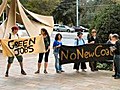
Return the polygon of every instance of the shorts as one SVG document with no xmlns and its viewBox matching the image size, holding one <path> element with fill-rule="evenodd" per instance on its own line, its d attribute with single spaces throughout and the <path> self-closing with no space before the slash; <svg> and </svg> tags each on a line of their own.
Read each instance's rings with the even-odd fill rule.
<svg viewBox="0 0 120 90">
<path fill-rule="evenodd" d="M 8 57 L 8 62 L 9 64 L 13 63 L 14 57 L 15 56 L 11 57 Z M 16 56 L 16 57 L 18 61 L 18 62 L 22 62 L 23 61 L 23 57 L 21 56 Z"/>
</svg>

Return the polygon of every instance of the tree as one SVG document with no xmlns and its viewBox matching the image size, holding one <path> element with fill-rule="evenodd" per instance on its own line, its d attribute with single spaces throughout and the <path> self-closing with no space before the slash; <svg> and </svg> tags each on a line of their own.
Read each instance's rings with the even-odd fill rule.
<svg viewBox="0 0 120 90">
<path fill-rule="evenodd" d="M 91 23 L 96 15 L 102 11 L 111 4 L 114 4 L 113 0 L 88 0 L 90 1 L 86 0 L 82 0 L 84 1 L 82 5 L 81 3 L 81 6 L 83 9 L 84 10 L 82 14 L 81 12 L 81 24 L 87 24 L 91 25 Z"/>
<path fill-rule="evenodd" d="M 23 5 L 29 10 L 36 13 L 44 15 L 51 15 L 51 14 L 57 5 L 59 4 L 60 0 L 30 0 L 25 4 Z"/>
<path fill-rule="evenodd" d="M 118 4 L 113 4 L 115 5 L 111 5 L 99 14 L 94 18 L 94 21 L 91 27 L 92 28 L 96 28 L 96 29 L 98 32 L 98 36 L 101 40 L 101 42 L 106 42 L 108 40 L 108 36 L 110 33 L 114 33 L 112 34 L 116 33 L 120 35 L 120 5 Z"/>
<path fill-rule="evenodd" d="M 55 19 L 56 24 L 57 23 L 61 22 L 66 25 L 76 25 L 75 21 L 76 19 L 76 0 L 63 0 L 57 7 L 53 12 L 53 15 Z M 79 6 L 79 12 L 82 12 L 82 10 Z"/>
</svg>

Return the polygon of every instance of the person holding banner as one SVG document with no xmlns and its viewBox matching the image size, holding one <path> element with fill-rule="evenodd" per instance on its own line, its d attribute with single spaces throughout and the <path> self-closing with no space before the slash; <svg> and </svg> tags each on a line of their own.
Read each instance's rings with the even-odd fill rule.
<svg viewBox="0 0 120 90">
<path fill-rule="evenodd" d="M 59 51 L 62 44 L 61 39 L 62 39 L 62 35 L 59 33 L 57 34 L 56 34 L 54 43 L 53 44 L 53 53 L 55 57 L 55 65 L 56 73 L 59 73 L 64 72 L 62 69 L 61 65 L 59 63 Z"/>
<path fill-rule="evenodd" d="M 78 32 L 77 34 L 77 38 L 75 38 L 75 43 L 74 44 L 75 46 L 84 45 L 85 43 L 84 39 L 82 37 L 83 33 L 82 32 Z M 76 63 L 75 62 L 73 69 L 76 69 L 76 72 L 80 72 L 79 71 L 80 62 Z M 81 62 L 81 68 L 83 72 L 87 72 L 85 71 L 86 67 L 86 63 L 85 62 Z"/>
<path fill-rule="evenodd" d="M 14 26 L 10 29 L 12 29 L 12 33 L 9 33 L 7 37 L 6 35 L 6 39 L 17 39 L 21 36 L 18 35 L 18 30 L 19 30 L 18 26 Z M 17 58 L 21 68 L 21 73 L 22 75 L 26 75 L 26 73 L 23 68 L 23 57 L 20 55 L 16 55 L 16 59 Z M 9 70 L 10 69 L 12 62 L 13 64 L 14 56 L 11 57 L 8 57 L 8 61 L 6 73 L 5 72 L 5 77 L 8 77 L 9 75 L 8 76 Z"/>
<path fill-rule="evenodd" d="M 44 41 L 46 52 L 45 53 L 41 53 L 39 53 L 38 67 L 38 70 L 34 73 L 37 74 L 40 72 L 41 64 L 43 57 L 44 54 L 46 55 L 45 56 L 44 61 L 45 59 L 44 68 L 44 73 L 47 74 L 48 72 L 47 73 L 48 62 L 48 58 L 50 50 L 50 37 L 46 29 L 44 28 L 42 28 L 41 31 L 41 35 L 43 35 Z"/>
<path fill-rule="evenodd" d="M 120 79 L 120 41 L 118 37 L 120 37 L 116 34 L 113 34 L 112 39 L 113 37 L 116 42 L 114 47 L 113 45 L 110 49 L 113 51 L 114 51 L 114 56 L 113 61 L 114 59 L 114 64 L 115 74 L 111 76 L 115 78 L 113 79 Z"/>
<path fill-rule="evenodd" d="M 109 34 L 109 38 L 107 42 L 105 43 L 108 44 L 112 44 L 114 46 L 116 42 L 116 39 L 112 36 L 115 34 Z M 114 61 L 113 64 L 112 71 L 114 71 Z M 113 60 L 112 59 L 112 61 L 113 61 Z"/>
<path fill-rule="evenodd" d="M 115 44 L 115 43 L 112 39 L 113 34 L 109 34 L 108 41 L 107 40 L 106 44 Z"/>
<path fill-rule="evenodd" d="M 88 39 L 88 43 L 94 44 L 95 43 L 99 43 L 99 40 L 97 36 L 97 31 L 94 29 L 92 29 L 91 34 Z M 91 61 L 93 62 L 89 62 L 89 67 L 90 65 L 91 71 L 95 72 L 93 71 L 98 71 L 97 66 L 97 62 L 95 61 Z"/>
</svg>

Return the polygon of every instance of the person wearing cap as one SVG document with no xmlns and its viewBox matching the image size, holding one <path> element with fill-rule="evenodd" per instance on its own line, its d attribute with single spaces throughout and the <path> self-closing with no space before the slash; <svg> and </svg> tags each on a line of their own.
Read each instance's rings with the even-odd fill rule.
<svg viewBox="0 0 120 90">
<path fill-rule="evenodd" d="M 114 56 L 113 61 L 114 59 L 114 64 L 115 74 L 111 76 L 115 78 L 113 79 L 120 79 L 120 44 L 119 35 L 117 34 L 113 34 L 112 39 L 113 37 L 116 41 L 115 45 L 112 49 L 114 52 Z"/>
<path fill-rule="evenodd" d="M 88 43 L 95 44 L 95 43 L 99 43 L 99 40 L 97 36 L 97 31 L 94 29 L 92 29 L 91 33 L 88 39 Z M 91 71 L 98 71 L 97 66 L 97 61 L 93 61 L 89 62 L 89 65 L 91 69 Z"/>
<path fill-rule="evenodd" d="M 75 46 L 84 45 L 85 43 L 84 39 L 82 38 L 83 34 L 82 32 L 78 32 L 77 34 L 77 38 L 75 38 L 74 46 L 75 44 Z M 80 72 L 79 71 L 80 62 L 76 63 L 75 62 L 73 69 L 76 69 L 76 72 Z M 86 63 L 85 62 L 81 62 L 81 68 L 83 72 L 87 72 L 85 71 L 86 67 Z"/>
<path fill-rule="evenodd" d="M 114 34 L 109 34 L 108 41 L 105 43 L 110 44 L 114 44 L 114 41 L 112 41 L 112 35 Z"/>
<path fill-rule="evenodd" d="M 114 46 L 116 42 L 116 39 L 113 37 L 111 37 L 115 34 L 109 34 L 108 41 L 107 40 L 106 44 L 111 44 L 111 46 Z M 113 72 L 114 70 L 114 61 L 112 67 L 113 65 L 112 70 Z M 110 59 L 109 61 L 111 61 Z M 112 60 L 113 62 L 113 59 Z"/>
<path fill-rule="evenodd" d="M 8 39 L 18 39 L 19 38 L 18 31 L 19 30 L 18 26 L 14 26 L 11 28 L 12 32 L 8 34 L 5 38 Z M 26 73 L 23 69 L 23 57 L 21 55 L 17 55 L 14 57 L 16 57 L 20 65 L 21 69 L 21 73 L 22 75 L 26 75 Z M 9 70 L 11 66 L 12 62 L 13 64 L 14 56 L 10 57 L 8 57 L 8 61 L 7 68 L 5 75 L 5 77 L 6 77 L 10 76 L 7 74 L 9 74 Z"/>
</svg>

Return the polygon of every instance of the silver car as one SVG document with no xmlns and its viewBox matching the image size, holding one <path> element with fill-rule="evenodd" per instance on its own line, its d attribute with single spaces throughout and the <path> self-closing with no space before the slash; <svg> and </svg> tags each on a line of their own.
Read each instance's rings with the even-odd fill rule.
<svg viewBox="0 0 120 90">
<path fill-rule="evenodd" d="M 59 28 L 56 29 L 56 31 L 61 32 L 75 32 L 75 29 L 65 25 L 61 25 L 57 27 Z"/>
</svg>

